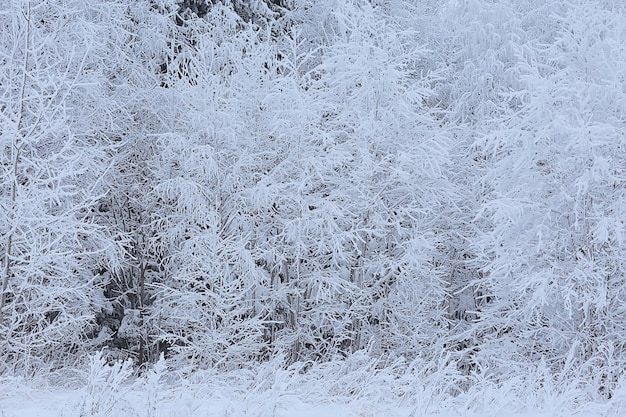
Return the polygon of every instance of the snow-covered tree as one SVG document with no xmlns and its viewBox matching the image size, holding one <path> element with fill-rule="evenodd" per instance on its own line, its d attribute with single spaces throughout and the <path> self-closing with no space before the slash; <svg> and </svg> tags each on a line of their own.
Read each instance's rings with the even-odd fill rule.
<svg viewBox="0 0 626 417">
<path fill-rule="evenodd" d="M 483 304 L 474 334 L 480 342 L 479 362 L 501 375 L 532 363 L 546 363 L 561 379 L 583 377 L 598 390 L 608 394 L 617 381 L 616 370 L 623 359 L 621 328 L 624 318 L 619 301 L 623 296 L 622 194 L 620 185 L 623 181 L 623 91 L 618 87 L 624 78 L 623 50 L 615 40 L 624 34 L 622 16 L 613 8 L 594 4 L 568 5 L 563 8 L 551 3 L 532 25 L 514 18 L 508 19 L 525 38 L 516 35 L 507 63 L 500 58 L 500 77 L 510 74 L 516 78 L 506 87 L 491 74 L 495 88 L 490 88 L 497 111 L 482 115 L 489 117 L 474 141 L 482 167 L 480 185 L 482 202 L 475 220 L 481 232 L 472 243 L 482 275 L 475 283 L 483 293 Z M 501 31 L 497 39 L 505 39 Z"/>
<path fill-rule="evenodd" d="M 98 199 L 106 193 L 109 144 L 102 134 L 110 126 L 107 118 L 111 103 L 106 100 L 102 83 L 103 68 L 99 66 L 99 56 L 106 48 L 106 26 L 90 20 L 93 4 L 81 2 L 42 3 L 23 0 L 14 2 L 0 15 L 2 56 L 0 61 L 1 121 L 0 227 L 0 248 L 2 259 L 0 306 L 1 359 L 3 369 L 29 369 L 40 366 L 46 361 L 57 366 L 72 362 L 71 355 L 88 349 L 87 336 L 95 329 L 95 314 L 106 306 L 102 291 L 104 278 L 97 272 L 102 268 L 115 268 L 119 251 L 117 241 L 95 221 Z"/>
</svg>

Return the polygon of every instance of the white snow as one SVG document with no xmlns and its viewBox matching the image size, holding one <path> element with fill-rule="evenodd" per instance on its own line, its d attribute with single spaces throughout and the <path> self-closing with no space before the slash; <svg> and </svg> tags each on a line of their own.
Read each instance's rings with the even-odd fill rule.
<svg viewBox="0 0 626 417">
<path fill-rule="evenodd" d="M 379 398 L 321 398 L 314 393 L 297 395 L 270 389 L 264 392 L 253 389 L 243 392 L 236 386 L 224 388 L 211 383 L 194 385 L 182 384 L 176 387 L 161 386 L 156 404 L 150 404 L 150 395 L 140 379 L 135 379 L 132 384 L 125 384 L 126 391 L 118 395 L 111 409 L 93 413 L 85 409 L 86 388 L 54 388 L 41 383 L 28 384 L 14 381 L 2 381 L 0 398 L 0 417 L 49 417 L 90 416 L 105 417 L 224 417 L 234 416 L 267 417 L 431 417 L 481 417 L 492 416 L 521 417 L 561 417 L 579 416 L 583 417 L 626 416 L 626 395 L 601 403 L 574 404 L 574 399 L 566 396 L 540 399 L 534 406 L 526 400 L 513 398 L 509 391 L 486 391 L 476 396 L 464 395 L 439 401 L 425 396 L 408 400 L 383 401 Z M 303 386 L 302 393 L 308 389 Z M 100 392 L 103 397 L 107 392 Z"/>
</svg>

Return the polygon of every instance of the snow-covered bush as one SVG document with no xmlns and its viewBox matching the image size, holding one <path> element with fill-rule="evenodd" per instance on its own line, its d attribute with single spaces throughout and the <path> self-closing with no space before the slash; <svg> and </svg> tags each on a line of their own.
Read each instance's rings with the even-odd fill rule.
<svg viewBox="0 0 626 417">
<path fill-rule="evenodd" d="M 116 361 L 110 364 L 104 356 L 102 352 L 98 352 L 90 357 L 89 366 L 84 395 L 81 407 L 80 417 L 101 417 L 108 416 L 122 409 L 123 398 L 123 394 L 129 390 L 128 381 L 133 372 L 131 359 L 123 362 Z"/>
</svg>

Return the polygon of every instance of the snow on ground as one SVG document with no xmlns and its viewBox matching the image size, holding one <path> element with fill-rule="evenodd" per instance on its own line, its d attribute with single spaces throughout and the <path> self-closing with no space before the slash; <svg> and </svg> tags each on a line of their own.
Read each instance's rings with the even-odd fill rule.
<svg viewBox="0 0 626 417">
<path fill-rule="evenodd" d="M 419 416 L 407 407 L 378 406 L 357 401 L 353 403 L 345 403 L 309 404 L 297 398 L 268 398 L 257 395 L 251 398 L 214 399 L 209 397 L 203 398 L 183 392 L 163 400 L 152 411 L 145 407 L 146 401 L 138 392 L 126 396 L 125 400 L 116 404 L 115 409 L 94 414 L 99 416 L 131 417 L 135 416 L 166 417 L 216 417 L 239 416 L 314 417 L 321 416 L 336 417 L 353 416 L 365 417 L 384 416 Z M 0 417 L 48 417 L 91 416 L 82 410 L 83 392 L 76 390 L 56 390 L 52 391 L 36 390 L 30 390 L 19 393 L 14 390 L 10 396 L 4 395 L 0 401 Z"/>
<path fill-rule="evenodd" d="M 149 394 L 134 387 L 122 395 L 113 403 L 111 408 L 95 411 L 85 410 L 86 389 L 34 388 L 23 384 L 15 386 L 3 385 L 0 397 L 0 417 L 68 417 L 72 416 L 151 417 L 227 417 L 233 416 L 268 417 L 462 417 L 502 416 L 509 417 L 532 417 L 579 416 L 583 417 L 608 416 L 617 417 L 626 416 L 626 406 L 608 407 L 599 404 L 584 406 L 577 410 L 570 410 L 567 404 L 555 399 L 552 406 L 546 406 L 542 409 L 532 409 L 520 412 L 512 408 L 512 401 L 501 401 L 504 406 L 491 403 L 479 406 L 458 401 L 455 406 L 422 401 L 418 404 L 397 404 L 374 403 L 363 399 L 340 401 L 325 401 L 319 398 L 300 398 L 296 396 L 256 392 L 248 394 L 233 394 L 230 398 L 208 386 L 195 386 L 165 390 L 158 394 L 158 401 L 150 404 Z"/>
<path fill-rule="evenodd" d="M 100 354 L 91 357 L 89 370 L 63 371 L 29 380 L 7 377 L 0 378 L 0 417 L 432 417 L 626 417 L 626 385 L 620 382 L 613 392 L 611 399 L 598 400 L 598 395 L 580 385 L 567 384 L 558 389 L 549 383 L 531 384 L 524 378 L 496 384 L 481 380 L 463 390 L 457 385 L 436 386 L 445 379 L 402 378 L 400 373 L 394 378 L 385 370 L 375 371 L 356 357 L 343 362 L 321 365 L 304 373 L 293 367 L 286 370 L 272 363 L 252 369 L 221 372 L 214 370 L 196 370 L 186 375 L 161 359 L 140 377 L 135 376 L 130 362 L 109 364 Z"/>
</svg>

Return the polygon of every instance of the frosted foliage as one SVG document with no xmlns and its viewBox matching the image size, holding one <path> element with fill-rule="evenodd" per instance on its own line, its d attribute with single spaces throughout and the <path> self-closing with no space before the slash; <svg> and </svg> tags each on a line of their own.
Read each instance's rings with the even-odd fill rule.
<svg viewBox="0 0 626 417">
<path fill-rule="evenodd" d="M 409 49 L 409 34 L 400 34 L 394 26 L 385 29 L 374 52 L 381 69 L 391 65 L 389 73 L 362 72 L 362 66 L 347 68 L 337 60 L 362 60 L 364 36 L 372 36 L 375 28 L 367 26 L 376 10 L 364 6 L 336 12 L 336 19 L 352 19 L 346 29 L 358 40 L 353 47 L 343 33 L 332 47 L 311 47 L 300 31 L 294 30 L 274 43 L 267 43 L 254 31 L 244 30 L 236 37 L 214 47 L 230 62 L 230 91 L 220 88 L 221 78 L 203 75 L 187 88 L 186 109 L 176 115 L 169 126 L 183 129 L 187 123 L 196 124 L 202 133 L 190 138 L 183 133 L 158 136 L 155 166 L 161 167 L 153 188 L 157 206 L 152 223 L 156 253 L 161 254 L 167 278 L 153 287 L 156 297 L 151 320 L 160 328 L 160 339 L 175 351 L 208 365 L 233 366 L 243 360 L 262 360 L 285 351 L 288 362 L 310 358 L 329 360 L 368 347 L 381 354 L 403 345 L 409 355 L 411 349 L 404 345 L 414 330 L 410 313 L 421 314 L 442 301 L 436 274 L 429 271 L 427 237 L 414 238 L 411 231 L 420 228 L 427 234 L 434 221 L 434 212 L 423 204 L 424 199 L 446 200 L 446 190 L 429 189 L 428 184 L 446 185 L 442 171 L 447 143 L 446 134 L 429 132 L 430 116 L 418 114 L 424 97 L 430 94 L 428 76 L 419 82 L 419 64 L 427 50 Z M 394 289 L 398 280 L 422 282 L 406 286 L 419 306 L 397 318 L 390 311 L 403 302 Z M 196 32 L 195 43 L 203 45 L 214 30 L 209 27 Z M 382 131 L 392 120 L 392 112 L 383 109 L 392 104 L 397 107 L 394 131 Z M 413 179 L 421 177 L 422 189 L 411 190 Z M 430 298 L 422 301 L 416 294 L 426 287 Z M 430 157 L 423 157 L 427 149 L 437 150 Z"/>
<path fill-rule="evenodd" d="M 420 405 L 404 413 L 418 415 L 463 406 L 468 415 L 521 409 L 515 397 L 555 410 L 605 403 L 607 411 L 623 396 L 624 338 L 625 208 L 626 30 L 623 4 L 612 0 L 532 0 L 376 1 L 356 0 L 230 1 L 98 0 L 20 1 L 5 2 L 0 20 L 0 373 L 17 376 L 52 370 L 51 377 L 89 380 L 80 406 L 84 415 L 105 415 L 134 410 L 133 393 L 146 391 L 146 415 L 167 415 L 158 405 L 177 396 L 168 385 L 217 380 L 256 394 L 270 390 L 282 400 L 263 399 L 262 412 L 272 416 L 285 397 L 307 395 L 300 385 L 322 397 L 382 400 Z M 247 400 L 223 412 L 245 416 Z M 362 406 L 360 415 L 377 415 L 378 409 Z"/>
<path fill-rule="evenodd" d="M 99 87 L 102 69 L 97 66 L 104 47 L 99 38 L 106 28 L 86 22 L 85 13 L 69 7 L 15 1 L 13 9 L 0 15 L 2 59 L 0 66 L 0 93 L 2 100 L 0 199 L 2 218 L 0 225 L 0 250 L 2 254 L 2 293 L 0 303 L 0 332 L 2 336 L 2 368 L 40 366 L 43 358 L 63 364 L 62 352 L 68 349 L 82 350 L 88 347 L 79 336 L 92 330 L 95 311 L 102 309 L 104 301 L 99 294 L 101 280 L 96 271 L 98 267 L 115 264 L 116 246 L 105 230 L 94 223 L 93 208 L 97 200 L 105 191 L 106 156 L 107 146 L 96 138 L 103 125 L 98 115 L 107 111 L 108 104 Z"/>
<path fill-rule="evenodd" d="M 479 343 L 487 343 L 490 348 L 479 354 L 485 365 L 495 359 L 509 367 L 520 360 L 545 360 L 557 371 L 591 379 L 586 382 L 608 396 L 617 382 L 617 368 L 623 360 L 623 346 L 616 337 L 624 318 L 620 300 L 623 296 L 623 194 L 620 190 L 624 174 L 620 161 L 624 158 L 623 94 L 623 47 L 614 41 L 625 35 L 622 19 L 609 10 L 592 10 L 582 5 L 554 11 L 550 16 L 553 29 L 548 43 L 529 43 L 518 48 L 514 68 L 522 84 L 512 87 L 500 97 L 516 105 L 481 123 L 484 132 L 474 144 L 486 162 L 479 180 L 485 196 L 475 219 L 483 224 L 482 233 L 475 243 L 478 256 L 475 262 L 482 265 L 483 277 L 478 283 L 488 295 L 474 334 Z M 516 348 L 515 340 L 529 340 Z M 510 340 L 509 347 L 502 340 Z"/>
</svg>

